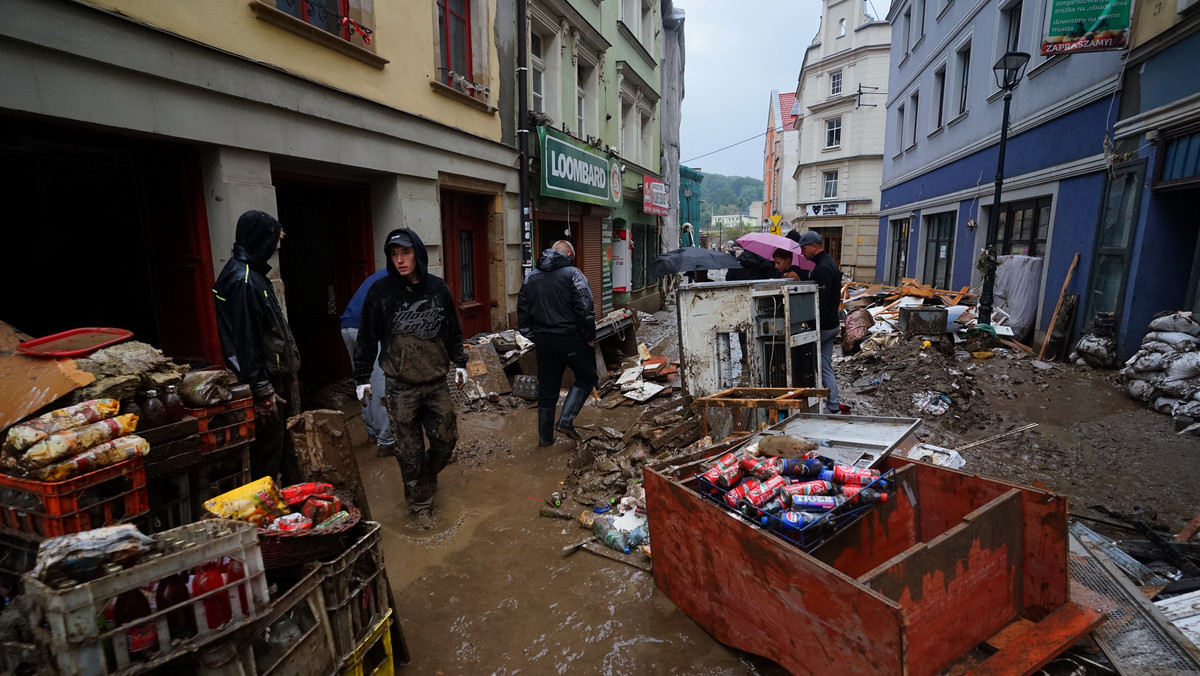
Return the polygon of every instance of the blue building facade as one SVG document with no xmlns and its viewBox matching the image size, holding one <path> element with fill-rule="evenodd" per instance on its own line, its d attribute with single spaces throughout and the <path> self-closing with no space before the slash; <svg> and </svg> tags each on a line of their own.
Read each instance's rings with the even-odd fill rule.
<svg viewBox="0 0 1200 676">
<path fill-rule="evenodd" d="M 968 0 L 897 0 L 889 13 L 893 34 L 887 105 L 887 132 L 879 227 L 877 281 L 895 284 L 904 276 L 941 288 L 957 289 L 982 283 L 975 264 L 985 246 L 989 220 L 998 221 L 998 253 L 1035 256 L 1042 259 L 1040 279 L 1026 302 L 1037 303 L 1033 332 L 1038 340 L 1047 327 L 1072 260 L 1077 252 L 1081 260 L 1066 291 L 1084 295 L 1089 277 L 1106 174 L 1112 163 L 1106 145 L 1119 114 L 1121 52 L 1044 56 L 1037 53 L 1049 18 L 1049 0 L 972 1 Z M 992 215 L 1004 97 L 991 68 L 1007 50 L 1032 54 L 1024 79 L 1013 92 L 1000 212 Z M 1074 323 L 1076 334 L 1084 326 L 1082 298 Z"/>
<path fill-rule="evenodd" d="M 1119 348 L 1126 357 L 1136 351 L 1151 319 L 1159 312 L 1179 310 L 1200 311 L 1200 221 L 1195 213 L 1200 200 L 1200 68 L 1196 68 L 1196 55 L 1200 53 L 1200 4 L 1180 2 L 1180 9 L 1159 33 L 1144 29 L 1139 36 L 1136 32 L 1125 73 L 1121 114 L 1115 129 L 1115 154 L 1119 159 L 1106 186 L 1089 295 L 1095 310 L 1116 314 Z"/>
</svg>

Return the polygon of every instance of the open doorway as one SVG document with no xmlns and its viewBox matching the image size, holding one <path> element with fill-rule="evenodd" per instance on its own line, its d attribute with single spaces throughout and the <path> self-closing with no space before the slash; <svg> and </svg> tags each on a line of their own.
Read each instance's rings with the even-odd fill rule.
<svg viewBox="0 0 1200 676">
<path fill-rule="evenodd" d="M 303 177 L 275 175 L 274 179 L 280 220 L 286 235 L 279 252 L 280 273 L 285 289 L 288 321 L 298 345 L 301 358 L 300 382 L 306 392 L 349 376 L 352 367 L 340 333 L 340 316 L 360 283 L 373 272 L 372 241 L 369 202 L 369 188 L 366 184 L 319 181 Z"/>
</svg>

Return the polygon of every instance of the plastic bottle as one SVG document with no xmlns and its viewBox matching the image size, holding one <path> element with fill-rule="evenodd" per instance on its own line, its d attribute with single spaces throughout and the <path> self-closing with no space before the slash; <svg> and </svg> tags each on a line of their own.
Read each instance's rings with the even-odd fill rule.
<svg viewBox="0 0 1200 676">
<path fill-rule="evenodd" d="M 186 579 L 180 572 L 166 577 L 159 582 L 155 595 L 155 604 L 158 609 L 164 609 L 179 605 L 177 609 L 168 612 L 167 619 L 171 640 L 185 639 L 196 635 L 197 631 L 194 610 L 186 603 L 190 598 L 187 588 Z"/>
<path fill-rule="evenodd" d="M 818 478 L 822 480 L 831 481 L 838 483 L 849 483 L 861 485 L 866 485 L 871 483 L 879 477 L 879 473 L 877 470 L 865 469 L 861 469 L 845 465 L 837 464 L 830 470 L 825 470 L 821 472 Z"/>
<path fill-rule="evenodd" d="M 838 486 L 829 481 L 816 480 L 786 485 L 782 490 L 789 500 L 792 496 L 804 496 L 827 495 L 838 493 Z"/>
<path fill-rule="evenodd" d="M 164 407 L 166 411 L 168 424 L 180 421 L 186 414 L 184 403 L 178 393 L 176 385 L 168 385 L 166 394 L 163 398 Z"/>
<path fill-rule="evenodd" d="M 120 594 L 116 599 L 113 610 L 113 621 L 116 626 L 124 626 L 151 614 L 150 603 L 139 587 Z M 153 623 L 143 623 L 124 630 L 130 659 L 134 661 L 147 661 L 159 647 L 157 629 Z"/>
<path fill-rule="evenodd" d="M 774 514 L 783 511 L 786 507 L 785 498 L 776 495 L 760 505 L 755 505 L 744 499 L 740 508 L 743 515 L 752 519 L 757 519 L 767 514 Z"/>
<path fill-rule="evenodd" d="M 143 414 L 139 421 L 139 427 L 146 429 L 150 429 L 162 426 L 167 423 L 167 414 L 163 402 L 158 398 L 156 389 L 146 390 L 145 397 L 141 403 Z"/>
<path fill-rule="evenodd" d="M 245 570 L 242 562 L 232 557 L 225 557 L 222 567 L 225 578 L 227 584 L 236 582 L 245 578 Z M 247 596 L 246 585 L 242 584 L 237 586 L 241 609 L 243 615 L 249 615 L 249 610 Z"/>
<path fill-rule="evenodd" d="M 228 623 L 233 616 L 228 593 L 217 593 L 206 598 L 203 603 L 208 629 L 216 629 Z M 225 583 L 216 562 L 209 562 L 202 565 L 192 580 L 191 587 L 192 596 L 197 597 L 207 592 L 221 588 Z"/>
<path fill-rule="evenodd" d="M 809 527 L 821 520 L 821 515 L 809 512 L 790 510 L 785 510 L 776 515 L 761 517 L 761 523 L 769 528 L 783 532 L 797 532 Z"/>
<path fill-rule="evenodd" d="M 848 499 L 843 496 L 793 496 L 790 501 L 791 510 L 797 511 L 814 512 L 827 512 L 843 504 Z"/>
<path fill-rule="evenodd" d="M 628 554 L 630 550 L 627 535 L 622 531 L 615 527 L 611 518 L 603 517 L 595 520 L 592 526 L 593 533 L 607 546 L 612 549 Z"/>
<path fill-rule="evenodd" d="M 859 506 L 871 504 L 877 504 L 886 502 L 888 498 L 888 494 L 871 488 L 862 488 L 853 495 L 848 497 L 848 501 L 854 506 Z"/>
<path fill-rule="evenodd" d="M 817 478 L 825 468 L 823 463 L 818 458 L 778 458 L 778 473 L 788 476 L 792 476 L 800 478 Z"/>
<path fill-rule="evenodd" d="M 627 537 L 627 544 L 632 548 L 636 548 L 641 546 L 645 542 L 648 535 L 648 524 L 642 524 L 630 532 Z"/>
</svg>

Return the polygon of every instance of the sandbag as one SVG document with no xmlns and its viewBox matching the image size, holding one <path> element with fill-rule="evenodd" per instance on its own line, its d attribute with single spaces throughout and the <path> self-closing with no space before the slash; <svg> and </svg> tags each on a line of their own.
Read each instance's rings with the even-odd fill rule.
<svg viewBox="0 0 1200 676">
<path fill-rule="evenodd" d="M 1143 341 L 1140 350 L 1142 351 L 1155 352 L 1163 354 L 1172 354 L 1178 351 L 1173 345 L 1157 340 L 1153 340 L 1149 341 Z"/>
<path fill-rule="evenodd" d="M 1118 356 L 1116 348 L 1116 341 L 1110 337 L 1102 337 L 1091 334 L 1085 334 L 1076 345 L 1075 351 L 1088 365 L 1098 368 L 1108 368 L 1116 364 Z"/>
<path fill-rule="evenodd" d="M 1165 354 L 1156 352 L 1139 351 L 1125 363 L 1130 370 L 1142 373 L 1148 373 L 1162 371 Z"/>
<path fill-rule="evenodd" d="M 1173 312 L 1164 314 L 1153 319 L 1149 325 L 1149 332 L 1179 332 L 1189 334 L 1193 336 L 1200 336 L 1200 323 L 1195 320 L 1190 312 Z"/>
<path fill-rule="evenodd" d="M 1184 352 L 1162 358 L 1163 371 L 1167 378 L 1173 380 L 1192 378 L 1200 375 L 1200 352 Z"/>
<path fill-rule="evenodd" d="M 1156 332 L 1148 332 L 1143 339 L 1143 344 L 1150 342 L 1164 342 L 1171 346 L 1177 351 L 1190 351 L 1196 349 L 1200 344 L 1200 338 L 1186 333 L 1178 332 Z"/>
<path fill-rule="evenodd" d="M 1179 379 L 1170 379 L 1163 376 L 1150 382 L 1163 394 L 1169 396 L 1181 399 L 1191 399 L 1195 393 L 1200 392 L 1200 377 Z"/>
<path fill-rule="evenodd" d="M 229 401 L 233 397 L 229 389 L 238 383 L 236 377 L 232 372 L 225 370 L 204 370 L 191 372 L 184 376 L 182 383 L 179 389 L 179 394 L 185 405 L 192 408 L 205 408 Z"/>
<path fill-rule="evenodd" d="M 1171 412 L 1174 415 L 1185 415 L 1189 417 L 1200 419 L 1200 401 L 1181 401 L 1175 406 Z"/>
<path fill-rule="evenodd" d="M 1164 414 L 1172 414 L 1175 409 L 1178 405 L 1186 400 L 1168 397 L 1157 397 L 1151 403 L 1150 407 L 1157 412 Z"/>
<path fill-rule="evenodd" d="M 1153 400 L 1157 393 L 1157 389 L 1151 381 L 1133 379 L 1128 382 L 1127 387 L 1131 397 L 1140 401 L 1149 402 Z"/>
</svg>

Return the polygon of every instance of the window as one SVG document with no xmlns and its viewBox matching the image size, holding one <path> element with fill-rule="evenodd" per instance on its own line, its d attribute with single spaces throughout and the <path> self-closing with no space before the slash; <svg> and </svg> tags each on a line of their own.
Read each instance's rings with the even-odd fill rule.
<svg viewBox="0 0 1200 676">
<path fill-rule="evenodd" d="M 903 52 L 906 56 L 910 51 L 912 24 L 912 7 L 907 7 L 902 16 L 902 42 Z"/>
<path fill-rule="evenodd" d="M 1003 24 L 1005 35 L 1004 51 L 1020 51 L 1020 28 L 1022 13 L 1022 2 L 1019 1 L 1014 3 L 1004 10 L 1002 10 Z"/>
<path fill-rule="evenodd" d="M 1096 235 L 1094 261 L 1088 285 L 1085 317 L 1093 317 L 1100 312 L 1114 312 L 1120 315 L 1131 256 L 1130 245 L 1136 225 L 1143 181 L 1144 162 L 1131 165 L 1118 166 L 1109 179 L 1105 191 L 1100 224 Z"/>
<path fill-rule="evenodd" d="M 835 71 L 830 73 L 830 96 L 838 95 L 842 93 L 842 71 Z"/>
<path fill-rule="evenodd" d="M 530 33 L 530 63 L 531 81 L 530 85 L 531 99 L 530 107 L 537 112 L 545 113 L 545 65 L 542 58 L 543 48 L 542 37 L 535 33 Z"/>
<path fill-rule="evenodd" d="M 999 249 L 1000 255 L 1015 255 L 1044 256 L 1045 254 L 1051 207 L 1051 197 L 1045 197 L 1032 200 L 1026 200 L 1002 205 L 998 225 Z"/>
<path fill-rule="evenodd" d="M 644 166 L 649 167 L 653 164 L 652 160 L 654 136 L 652 132 L 653 126 L 653 115 L 648 111 L 643 110 L 640 115 L 640 127 L 639 150 L 637 161 Z"/>
<path fill-rule="evenodd" d="M 951 283 L 953 256 L 955 217 L 955 212 L 948 212 L 926 218 L 927 239 L 925 253 L 925 263 L 922 282 L 940 289 L 949 289 Z"/>
<path fill-rule="evenodd" d="M 655 23 L 653 17 L 653 13 L 654 3 L 647 3 L 642 5 L 641 22 L 641 33 L 634 33 L 639 35 L 642 43 L 650 51 L 653 44 Z"/>
<path fill-rule="evenodd" d="M 917 137 L 919 125 L 919 104 L 920 96 L 919 91 L 911 95 L 909 103 L 910 107 L 911 129 L 911 145 L 917 144 Z"/>
<path fill-rule="evenodd" d="M 896 154 L 901 153 L 905 147 L 904 139 L 905 125 L 905 107 L 902 105 L 897 108 L 897 119 L 895 131 L 896 147 Z"/>
<path fill-rule="evenodd" d="M 945 84 L 946 70 L 944 65 L 934 73 L 934 92 L 936 97 L 934 118 L 935 124 L 935 129 L 941 128 L 944 123 L 945 99 Z"/>
<path fill-rule="evenodd" d="M 620 134 L 620 153 L 622 157 L 633 159 L 632 155 L 638 147 L 638 122 L 636 118 L 635 106 L 631 101 L 621 100 Z"/>
<path fill-rule="evenodd" d="M 841 117 L 825 120 L 825 148 L 832 148 L 840 146 L 841 138 L 841 130 L 842 126 Z"/>
<path fill-rule="evenodd" d="M 969 73 L 971 57 L 971 47 L 969 43 L 957 52 L 958 90 L 958 114 L 964 114 L 967 110 Z"/>
<path fill-rule="evenodd" d="M 473 259 L 473 249 L 474 231 L 459 231 L 459 246 L 458 255 L 460 263 L 460 287 L 462 295 L 461 302 L 475 301 L 475 292 L 474 271 L 472 263 Z"/>
<path fill-rule="evenodd" d="M 837 37 L 841 37 L 845 36 L 846 32 L 846 19 L 842 18 L 839 23 L 839 33 Z"/>
<path fill-rule="evenodd" d="M 914 4 L 916 9 L 917 15 L 915 25 L 917 33 L 917 42 L 924 38 L 925 32 L 926 0 L 914 0 Z"/>
<path fill-rule="evenodd" d="M 890 276 L 887 282 L 891 285 L 899 285 L 902 278 L 907 275 L 907 258 L 909 246 L 909 219 L 902 219 L 891 222 L 891 243 L 889 259 L 889 266 Z"/>
<path fill-rule="evenodd" d="M 452 72 L 464 77 L 470 78 L 472 73 L 471 59 L 472 55 L 471 34 L 470 0 L 437 0 L 440 50 L 440 66 L 442 82 L 453 87 Z"/>
<path fill-rule="evenodd" d="M 823 199 L 829 199 L 836 198 L 838 193 L 838 170 L 823 172 Z"/>
</svg>

